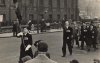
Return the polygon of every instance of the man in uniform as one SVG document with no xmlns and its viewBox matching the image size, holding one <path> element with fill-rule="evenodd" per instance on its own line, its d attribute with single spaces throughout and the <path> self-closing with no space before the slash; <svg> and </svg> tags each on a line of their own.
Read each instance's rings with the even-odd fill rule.
<svg viewBox="0 0 100 63">
<path fill-rule="evenodd" d="M 46 32 L 46 27 L 45 20 L 43 18 L 40 23 L 41 25 L 41 32 Z"/>
<path fill-rule="evenodd" d="M 79 43 L 78 39 L 79 33 L 79 28 L 76 22 L 73 22 L 74 26 L 73 27 L 73 45 L 75 40 L 77 46 L 79 47 Z"/>
<path fill-rule="evenodd" d="M 80 37 L 81 43 L 81 50 L 84 50 L 84 42 L 85 42 L 87 46 L 87 34 L 88 30 L 86 26 L 86 23 L 83 23 L 81 27 L 81 33 Z"/>
<path fill-rule="evenodd" d="M 69 26 L 69 22 L 67 20 L 65 23 L 64 29 L 64 33 L 63 31 L 64 35 L 64 38 L 62 50 L 63 56 L 61 57 L 65 57 L 66 55 L 66 43 L 68 45 L 68 49 L 71 56 L 72 54 L 72 44 L 71 40 L 72 42 L 72 37 L 73 31 L 71 27 Z"/>
<path fill-rule="evenodd" d="M 17 32 L 18 32 L 17 28 L 18 26 L 16 22 L 17 21 L 14 21 L 13 26 L 13 36 L 15 37 L 16 36 L 17 38 Z"/>
<path fill-rule="evenodd" d="M 30 31 L 28 32 L 30 32 L 32 28 L 31 29 L 32 25 L 32 21 L 30 20 L 29 20 L 27 29 Z"/>
<path fill-rule="evenodd" d="M 29 57 L 33 58 L 32 45 L 32 35 L 28 33 L 28 29 L 26 28 L 24 28 L 24 32 L 23 33 L 19 33 L 18 36 L 21 37 L 22 41 L 20 48 L 20 52 L 19 63 L 22 63 L 22 58 L 24 58 L 26 56 L 31 56 Z"/>
<path fill-rule="evenodd" d="M 91 25 L 90 28 L 90 36 L 92 44 L 92 45 L 95 51 L 97 49 L 96 44 L 97 44 L 96 39 L 97 41 L 97 28 L 93 25 Z"/>
</svg>

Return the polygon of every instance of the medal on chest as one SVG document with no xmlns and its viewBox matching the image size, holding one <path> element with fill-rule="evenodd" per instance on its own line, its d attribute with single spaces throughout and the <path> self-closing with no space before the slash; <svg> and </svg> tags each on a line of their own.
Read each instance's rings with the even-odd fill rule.
<svg viewBox="0 0 100 63">
<path fill-rule="evenodd" d="M 94 33 L 94 31 L 91 32 Z"/>
<path fill-rule="evenodd" d="M 24 37 L 24 40 L 28 40 L 28 37 Z"/>
<path fill-rule="evenodd" d="M 84 28 L 84 32 L 87 32 L 86 28 L 85 30 Z"/>
<path fill-rule="evenodd" d="M 70 30 L 66 30 L 66 32 L 70 32 Z"/>
</svg>

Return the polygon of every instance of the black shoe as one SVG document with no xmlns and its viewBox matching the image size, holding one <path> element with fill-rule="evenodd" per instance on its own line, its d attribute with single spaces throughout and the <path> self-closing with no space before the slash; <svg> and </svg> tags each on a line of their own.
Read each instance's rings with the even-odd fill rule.
<svg viewBox="0 0 100 63">
<path fill-rule="evenodd" d="M 22 61 L 18 61 L 18 63 L 24 63 Z"/>
<path fill-rule="evenodd" d="M 90 52 L 90 49 L 88 49 L 88 52 Z"/>
<path fill-rule="evenodd" d="M 65 55 L 64 55 L 60 57 L 65 57 Z"/>
<path fill-rule="evenodd" d="M 84 50 L 84 48 L 81 48 L 81 50 Z"/>
<path fill-rule="evenodd" d="M 72 55 L 72 53 L 69 54 Z"/>
</svg>

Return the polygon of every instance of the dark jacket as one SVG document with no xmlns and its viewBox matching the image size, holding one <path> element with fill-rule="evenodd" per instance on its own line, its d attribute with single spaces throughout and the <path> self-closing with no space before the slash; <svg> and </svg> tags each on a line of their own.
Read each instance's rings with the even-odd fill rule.
<svg viewBox="0 0 100 63">
<path fill-rule="evenodd" d="M 85 40 L 87 38 L 88 34 L 88 28 L 87 27 L 85 28 L 84 29 L 82 25 L 81 27 L 81 31 L 80 40 Z"/>
<path fill-rule="evenodd" d="M 64 39 L 66 40 L 68 40 L 66 39 L 71 40 L 72 38 L 73 33 L 73 29 L 70 27 L 66 28 L 65 26 L 64 31 Z M 68 38 L 69 38 L 69 39 L 68 39 Z"/>
<path fill-rule="evenodd" d="M 20 48 L 20 59 L 26 56 L 31 56 L 29 57 L 33 58 L 32 48 L 31 48 L 27 51 L 25 51 L 26 47 L 29 45 L 33 46 L 32 45 L 32 35 L 31 35 L 27 33 L 26 35 L 23 34 L 22 38 L 21 36 L 22 42 Z"/>
<path fill-rule="evenodd" d="M 88 36 L 92 39 L 96 39 L 97 37 L 97 30 L 95 26 L 93 26 L 93 29 L 90 29 L 89 32 L 90 35 Z"/>
<path fill-rule="evenodd" d="M 13 24 L 13 32 L 17 32 L 17 24 Z"/>
</svg>

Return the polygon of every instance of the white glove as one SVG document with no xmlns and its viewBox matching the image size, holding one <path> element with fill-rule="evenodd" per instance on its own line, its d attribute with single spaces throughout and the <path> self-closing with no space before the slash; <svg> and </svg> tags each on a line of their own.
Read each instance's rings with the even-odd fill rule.
<svg viewBox="0 0 100 63">
<path fill-rule="evenodd" d="M 26 51 L 30 49 L 31 47 L 31 45 L 28 45 L 25 50 Z"/>
<path fill-rule="evenodd" d="M 94 36 L 91 37 L 94 38 Z"/>
<path fill-rule="evenodd" d="M 18 36 L 22 36 L 24 34 L 21 32 L 16 35 Z"/>
<path fill-rule="evenodd" d="M 69 39 L 69 37 L 66 38 Z"/>
</svg>

